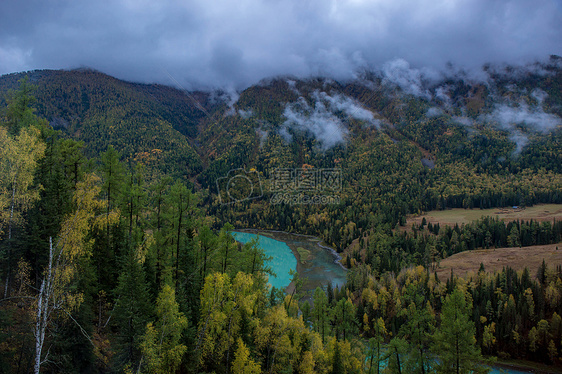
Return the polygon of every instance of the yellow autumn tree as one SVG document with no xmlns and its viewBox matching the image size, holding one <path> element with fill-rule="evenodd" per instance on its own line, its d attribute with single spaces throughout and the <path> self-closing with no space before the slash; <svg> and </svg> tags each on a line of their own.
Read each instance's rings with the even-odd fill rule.
<svg viewBox="0 0 562 374">
<path fill-rule="evenodd" d="M 483 339 L 483 345 L 487 350 L 491 350 L 492 346 L 496 343 L 495 330 L 495 324 L 496 323 L 492 322 L 488 325 L 484 326 Z"/>
<path fill-rule="evenodd" d="M 258 292 L 254 288 L 254 279 L 252 275 L 240 272 L 231 280 L 226 273 L 214 273 L 207 276 L 201 294 L 201 315 L 198 340 L 196 348 L 202 365 L 213 365 L 224 360 L 229 367 L 232 354 L 231 350 L 240 329 L 240 322 L 243 317 L 251 321 Z"/>
<path fill-rule="evenodd" d="M 243 342 L 241 338 L 238 338 L 238 342 L 237 340 L 238 347 L 235 354 L 235 359 L 232 366 L 232 374 L 260 374 L 261 372 L 260 366 L 250 358 L 250 351 Z"/>
<path fill-rule="evenodd" d="M 324 351 L 322 340 L 319 333 L 313 331 L 305 326 L 302 316 L 294 317 L 289 316 L 283 305 L 278 305 L 269 309 L 264 317 L 257 321 L 254 333 L 254 341 L 255 347 L 262 357 L 264 371 L 275 372 L 281 372 L 290 367 L 302 373 L 319 372 L 317 373 L 327 372 L 322 368 L 327 368 L 329 359 Z"/>
<path fill-rule="evenodd" d="M 20 222 L 22 215 L 39 197 L 40 188 L 31 188 L 38 160 L 43 156 L 45 149 L 45 144 L 41 141 L 39 128 L 31 127 L 25 128 L 17 135 L 13 137 L 9 135 L 6 128 L 0 126 L 0 232 L 8 229 L 8 236 L 11 236 L 11 228 Z"/>
<path fill-rule="evenodd" d="M 187 328 L 188 322 L 187 318 L 179 311 L 179 306 L 175 298 L 175 292 L 170 285 L 165 285 L 160 293 L 158 297 L 156 310 L 157 320 L 154 325 L 151 321 L 147 326 L 147 330 L 142 340 L 141 347 L 143 354 L 147 361 L 147 365 L 150 373 L 164 374 L 169 373 L 174 373 L 179 366 L 183 356 L 187 350 L 187 346 L 180 343 L 182 332 Z"/>
<path fill-rule="evenodd" d="M 40 139 L 40 131 L 35 127 L 28 127 L 21 130 L 18 135 L 12 136 L 5 127 L 0 126 L 0 241 L 3 236 L 8 240 L 12 239 L 14 227 L 20 223 L 23 215 L 39 197 L 40 186 L 32 187 L 35 172 L 38 160 L 44 155 L 45 145 Z M 12 264 L 12 244 L 8 243 L 5 263 L 6 269 L 6 277 L 4 297 L 8 296 Z"/>
</svg>

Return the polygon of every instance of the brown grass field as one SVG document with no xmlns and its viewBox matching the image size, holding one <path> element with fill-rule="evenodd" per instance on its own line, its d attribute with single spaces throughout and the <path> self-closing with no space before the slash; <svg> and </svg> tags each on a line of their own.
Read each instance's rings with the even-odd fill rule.
<svg viewBox="0 0 562 374">
<path fill-rule="evenodd" d="M 548 267 L 552 268 L 558 265 L 562 265 L 562 243 L 556 244 L 512 248 L 482 249 L 458 253 L 441 261 L 437 270 L 437 275 L 441 281 L 445 281 L 450 275 L 451 269 L 453 269 L 454 274 L 463 277 L 468 275 L 477 273 L 482 262 L 486 271 L 491 273 L 501 271 L 503 267 L 509 266 L 516 270 L 522 270 L 527 267 L 531 275 L 535 276 L 537 269 L 544 259 Z"/>
<path fill-rule="evenodd" d="M 456 224 L 468 223 L 486 216 L 498 217 L 500 219 L 505 221 L 526 220 L 532 219 L 538 221 L 543 221 L 562 220 L 562 204 L 542 204 L 520 209 L 506 208 L 480 209 L 466 209 L 458 208 L 439 211 L 431 211 L 419 216 L 412 216 L 407 219 L 407 225 L 403 228 L 409 230 L 413 223 L 420 225 L 424 217 L 428 223 L 453 226 Z"/>
</svg>

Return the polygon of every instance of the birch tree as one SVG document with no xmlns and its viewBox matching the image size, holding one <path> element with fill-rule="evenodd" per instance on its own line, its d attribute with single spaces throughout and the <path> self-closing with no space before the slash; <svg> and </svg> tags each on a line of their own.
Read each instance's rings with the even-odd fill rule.
<svg viewBox="0 0 562 374">
<path fill-rule="evenodd" d="M 79 182 L 73 200 L 75 207 L 75 212 L 64 220 L 58 239 L 49 241 L 49 257 L 37 299 L 34 328 L 35 344 L 34 372 L 38 374 L 42 364 L 48 359 L 48 351 L 44 358 L 43 351 L 47 338 L 46 334 L 50 321 L 56 316 L 68 317 L 72 319 L 71 311 L 78 307 L 82 301 L 82 295 L 73 291 L 73 285 L 80 271 L 80 262 L 91 257 L 91 241 L 86 241 L 86 236 L 91 226 L 103 226 L 107 220 L 114 222 L 118 219 L 115 214 L 96 216 L 96 213 L 101 212 L 105 207 L 105 202 L 97 199 L 100 191 L 99 178 L 94 175 L 88 175 L 83 182 Z"/>
</svg>

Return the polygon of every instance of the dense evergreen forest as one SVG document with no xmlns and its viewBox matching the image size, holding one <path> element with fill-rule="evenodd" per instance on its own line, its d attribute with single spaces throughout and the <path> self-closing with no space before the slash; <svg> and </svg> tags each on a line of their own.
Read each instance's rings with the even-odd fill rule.
<svg viewBox="0 0 562 374">
<path fill-rule="evenodd" d="M 534 105 L 543 120 L 562 115 L 562 72 L 555 58 L 526 74 L 489 69 L 492 80 L 487 85 L 451 78 L 442 85 L 427 88 L 434 98 L 441 87 L 449 87 L 446 102 L 404 93 L 375 76 L 365 76 L 363 84 L 316 80 L 275 79 L 246 89 L 233 105 L 216 93 L 185 93 L 163 86 L 126 83 L 93 71 L 42 71 L 2 77 L 0 86 L 7 89 L 0 125 L 0 371 L 8 373 L 176 373 L 455 373 L 486 372 L 493 357 L 526 359 L 554 366 L 560 364 L 562 341 L 562 267 L 549 264 L 519 272 L 509 268 L 492 275 L 483 268 L 473 278 L 440 280 L 434 272 L 439 260 L 464 250 L 560 243 L 562 222 L 503 221 L 487 217 L 461 226 L 420 225 L 409 231 L 397 230 L 411 213 L 448 208 L 482 208 L 562 202 L 562 131 L 559 125 L 547 130 L 519 123 L 513 128 L 495 124 L 492 114 L 500 102 L 510 108 Z M 303 280 L 295 272 L 290 293 L 268 288 L 267 276 L 273 272 L 257 243 L 238 244 L 229 232 L 240 227 L 269 228 L 317 235 L 341 253 L 355 241 L 359 244 L 346 252 L 349 279 L 341 289 L 328 284 L 304 299 Z M 274 195 L 269 173 L 276 168 L 339 168 L 342 182 L 338 204 L 272 204 L 269 199 Z M 216 181 L 238 167 L 256 173 L 264 196 L 222 205 Z M 333 103 L 333 117 L 348 125 L 342 141 L 326 146 L 328 139 L 283 120 L 301 109 L 321 117 Z M 358 118 L 358 103 L 379 116 Z M 435 107 L 441 114 L 427 115 Z M 472 128 L 459 122 L 472 121 Z"/>
</svg>

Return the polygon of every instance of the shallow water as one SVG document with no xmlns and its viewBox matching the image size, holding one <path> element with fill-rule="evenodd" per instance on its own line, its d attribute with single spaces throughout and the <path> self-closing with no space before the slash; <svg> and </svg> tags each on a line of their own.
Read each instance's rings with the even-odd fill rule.
<svg viewBox="0 0 562 374">
<path fill-rule="evenodd" d="M 422 158 L 421 161 L 422 165 L 430 169 L 433 169 L 435 167 L 435 163 L 434 161 L 427 158 Z"/>
<path fill-rule="evenodd" d="M 333 253 L 328 249 L 320 246 L 318 238 L 281 232 L 264 231 L 260 231 L 259 234 L 246 232 L 234 232 L 235 238 L 239 241 L 245 243 L 259 235 L 260 246 L 265 252 L 267 256 L 274 257 L 269 264 L 278 277 L 270 279 L 270 284 L 278 288 L 284 288 L 290 284 L 290 277 L 288 273 L 290 269 L 297 269 L 301 277 L 306 279 L 303 287 L 303 291 L 311 291 L 320 286 L 325 288 L 330 281 L 334 287 L 340 287 L 345 283 L 346 275 L 346 271 L 336 262 L 337 258 L 335 253 Z M 299 246 L 310 251 L 310 258 L 298 263 L 294 254 Z"/>
<path fill-rule="evenodd" d="M 519 370 L 502 368 L 495 366 L 491 366 L 490 374 L 504 374 L 502 373 L 511 374 L 528 374 L 533 373 L 530 371 L 521 371 Z M 384 369 L 388 366 L 388 359 L 384 360 L 381 360 L 379 364 L 380 366 L 380 372 L 382 373 Z M 370 356 L 366 356 L 365 363 L 368 368 L 369 364 Z M 381 355 L 385 355 L 386 351 L 386 347 L 381 347 Z M 374 359 L 372 372 L 376 372 L 376 360 Z M 501 368 L 503 371 L 500 371 Z M 375 357 L 377 356 L 372 356 Z"/>
</svg>

